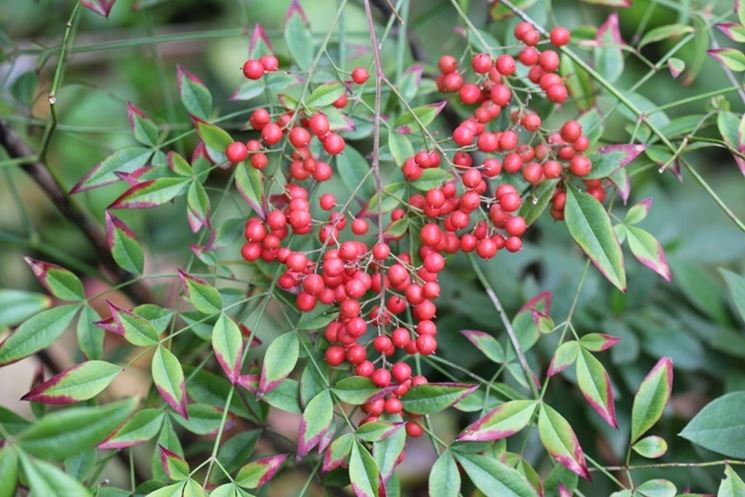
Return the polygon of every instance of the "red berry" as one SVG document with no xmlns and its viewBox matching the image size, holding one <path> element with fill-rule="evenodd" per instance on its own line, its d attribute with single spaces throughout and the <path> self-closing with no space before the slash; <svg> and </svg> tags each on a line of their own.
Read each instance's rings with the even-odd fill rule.
<svg viewBox="0 0 745 497">
<path fill-rule="evenodd" d="M 265 69 L 264 65 L 258 60 L 254 59 L 248 59 L 244 64 L 242 68 L 244 76 L 249 79 L 256 80 L 260 79 L 264 75 Z"/>
<path fill-rule="evenodd" d="M 344 360 L 346 356 L 345 351 L 343 347 L 337 345 L 333 345 L 326 349 L 325 354 L 325 359 L 327 363 L 331 366 L 337 366 L 341 365 Z"/>
<path fill-rule="evenodd" d="M 459 95 L 461 102 L 467 105 L 471 105 L 479 102 L 481 98 L 482 94 L 481 90 L 476 84 L 470 83 L 466 83 L 460 88 Z"/>
<path fill-rule="evenodd" d="M 559 26 L 552 28 L 550 35 L 550 40 L 553 45 L 558 47 L 563 46 L 569 43 L 570 39 L 570 32 L 566 28 Z"/>
<path fill-rule="evenodd" d="M 385 402 L 385 406 L 384 408 L 386 413 L 391 414 L 397 414 L 403 411 L 403 404 L 401 400 L 395 397 L 389 397 Z"/>
<path fill-rule="evenodd" d="M 453 141 L 459 146 L 467 146 L 472 144 L 474 139 L 474 135 L 473 131 L 469 128 L 465 126 L 461 125 L 456 128 L 453 132 Z"/>
<path fill-rule="evenodd" d="M 512 192 L 499 196 L 499 204 L 502 209 L 508 212 L 513 212 L 520 208 L 521 200 L 520 196 L 516 193 L 510 193 Z"/>
<path fill-rule="evenodd" d="M 246 159 L 248 155 L 248 149 L 244 143 L 236 141 L 228 145 L 225 152 L 227 159 L 232 163 L 237 163 L 242 161 Z"/>
<path fill-rule="evenodd" d="M 440 57 L 438 65 L 443 74 L 448 74 L 453 73 L 457 68 L 458 63 L 454 56 L 448 55 L 444 55 Z"/>
<path fill-rule="evenodd" d="M 361 85 L 365 83 L 369 77 L 368 72 L 365 68 L 357 67 L 352 72 L 352 79 L 356 84 Z"/>
<path fill-rule="evenodd" d="M 278 70 L 279 65 L 278 59 L 273 55 L 266 55 L 260 56 L 259 61 L 267 72 L 272 72 Z"/>
<path fill-rule="evenodd" d="M 423 355 L 430 355 L 436 351 L 437 345 L 437 341 L 434 336 L 426 334 L 417 337 L 416 342 L 417 351 Z"/>
<path fill-rule="evenodd" d="M 420 425 L 413 421 L 407 421 L 405 427 L 408 436 L 415 438 L 421 437 L 424 431 Z"/>
<path fill-rule="evenodd" d="M 546 89 L 546 94 L 549 100 L 555 103 L 562 103 L 567 99 L 568 93 L 566 87 L 562 84 L 554 84 Z"/>
<path fill-rule="evenodd" d="M 560 60 L 558 55 L 555 51 L 551 50 L 545 50 L 540 54 L 538 62 L 542 69 L 547 72 L 555 72 L 559 68 Z"/>
<path fill-rule="evenodd" d="M 514 59 L 511 55 L 507 54 L 503 54 L 498 57 L 496 61 L 495 66 L 498 72 L 502 75 L 506 76 L 510 76 L 514 74 L 516 70 L 516 64 Z"/>
<path fill-rule="evenodd" d="M 391 381 L 391 375 L 389 371 L 383 368 L 378 368 L 373 372 L 371 376 L 371 380 L 375 385 L 379 387 L 384 388 L 390 385 Z"/>
<path fill-rule="evenodd" d="M 472 66 L 475 73 L 481 74 L 485 74 L 489 71 L 492 66 L 492 61 L 491 57 L 487 54 L 483 53 L 478 53 L 473 56 L 472 61 Z"/>
<path fill-rule="evenodd" d="M 331 155 L 338 155 L 343 152 L 345 146 L 345 142 L 343 138 L 339 135 L 334 133 L 328 133 L 323 140 L 323 146 L 325 151 Z"/>
<path fill-rule="evenodd" d="M 269 123 L 262 128 L 261 132 L 262 140 L 269 145 L 277 144 L 282 138 L 283 134 L 281 129 L 278 124 L 273 123 Z"/>
<path fill-rule="evenodd" d="M 309 132 L 304 128 L 300 127 L 293 127 L 289 134 L 289 139 L 292 145 L 296 148 L 301 148 L 307 146 L 310 142 L 311 136 Z"/>
<path fill-rule="evenodd" d="M 572 173 L 573 174 L 580 177 L 584 177 L 590 173 L 592 169 L 592 165 L 590 160 L 584 156 L 575 156 L 570 162 L 569 168 Z"/>
<path fill-rule="evenodd" d="M 328 118 L 324 114 L 316 113 L 311 116 L 309 120 L 309 126 L 311 130 L 314 134 L 320 138 L 325 137 L 330 130 L 330 126 Z"/>
<path fill-rule="evenodd" d="M 562 139 L 568 142 L 573 143 L 582 135 L 582 127 L 578 122 L 573 120 L 568 120 L 562 127 L 560 132 Z"/>
</svg>

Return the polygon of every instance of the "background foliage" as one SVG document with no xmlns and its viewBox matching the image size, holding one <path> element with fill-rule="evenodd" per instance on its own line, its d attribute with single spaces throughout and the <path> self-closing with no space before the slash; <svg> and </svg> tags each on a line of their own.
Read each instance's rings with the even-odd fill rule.
<svg viewBox="0 0 745 497">
<path fill-rule="evenodd" d="M 569 321 L 579 335 L 601 331 L 622 339 L 612 350 L 598 355 L 614 385 L 619 430 L 610 429 L 581 398 L 573 367 L 552 381 L 545 400 L 570 421 L 587 454 L 603 466 L 624 466 L 631 422 L 632 400 L 645 374 L 664 356 L 673 359 L 675 378 L 671 400 L 653 433 L 666 439 L 670 449 L 660 462 L 670 466 L 634 469 L 636 483 L 665 477 L 683 491 L 715 493 L 723 472 L 722 455 L 742 459 L 743 401 L 735 396 L 732 410 L 709 412 L 710 417 L 730 416 L 737 428 L 726 437 L 701 436 L 689 422 L 712 399 L 745 389 L 744 306 L 745 236 L 719 204 L 729 205 L 731 217 L 745 217 L 743 177 L 730 149 L 742 150 L 739 118 L 744 108 L 739 80 L 738 50 L 707 54 L 707 50 L 741 47 L 715 27 L 718 22 L 738 22 L 731 1 L 634 1 L 633 6 L 615 9 L 610 1 L 586 2 L 537 0 L 517 2 L 543 25 L 563 24 L 572 29 L 577 49 L 680 150 L 674 154 L 627 108 L 618 108 L 617 97 L 589 78 L 577 82 L 581 95 L 556 116 L 566 118 L 594 108 L 603 119 L 597 130 L 604 143 L 649 142 L 648 149 L 626 168 L 631 182 L 631 205 L 650 197 L 655 204 L 641 226 L 656 236 L 665 248 L 673 277 L 669 283 L 626 254 L 628 292 L 615 291 L 586 261 L 563 225 L 543 216 L 520 254 L 501 254 L 479 267 L 511 317 L 539 291 L 553 292 L 552 316 L 560 329 Z M 237 133 L 247 119 L 246 103 L 228 98 L 244 82 L 239 72 L 254 23 L 263 23 L 278 55 L 289 61 L 282 29 L 289 1 L 118 1 L 107 20 L 84 9 L 70 27 L 74 38 L 56 92 L 57 125 L 42 159 L 68 192 L 92 166 L 117 150 L 134 145 L 127 119 L 127 101 L 146 111 L 158 125 L 158 135 L 174 137 L 173 147 L 188 158 L 198 139 L 178 94 L 177 64 L 198 75 L 211 90 L 214 109 L 224 128 Z M 85 295 L 97 295 L 108 290 L 93 246 L 20 167 L 24 161 L 2 155 L 0 171 L 0 288 L 44 292 L 23 260 L 24 255 L 59 264 L 81 276 Z M 3 87 L 0 119 L 18 131 L 36 151 L 44 149 L 50 109 L 46 98 L 54 84 L 65 18 L 73 8 L 73 1 L 0 1 Z M 421 366 L 430 377 L 443 382 L 492 378 L 500 367 L 482 354 L 459 332 L 465 329 L 483 330 L 502 339 L 500 319 L 465 256 L 449 261 L 438 303 L 439 355 Z M 135 231 L 142 246 L 149 290 L 162 302 L 178 306 L 181 285 L 174 279 L 176 268 L 201 267 L 190 248 L 197 241 L 185 219 L 184 197 L 157 209 L 128 210 L 120 216 Z M 441 53 L 462 53 L 467 42 L 459 33 L 465 25 L 450 1 L 402 2 L 395 4 L 406 20 L 404 31 L 395 20 L 382 52 L 386 73 L 399 82 L 406 66 L 419 62 L 430 75 Z M 50 348 L 24 361 L 0 369 L 0 424 L 12 433 L 15 413 L 30 419 L 45 414 L 41 404 L 15 401 L 42 378 L 83 361 L 71 329 Z M 65 471 L 90 482 L 99 495 L 124 495 L 150 477 L 165 480 L 150 444 L 90 461 L 88 453 L 65 460 Z M 102 395 L 108 401 L 149 394 L 150 357 L 134 358 L 122 343 L 107 338 L 105 356 L 109 362 L 129 365 Z M 349 67 L 369 63 L 367 23 L 361 3 L 352 1 L 344 9 L 343 24 L 330 38 L 330 50 Z M 257 446 L 254 457 L 273 454 L 297 434 L 297 416 L 272 410 L 267 422 L 273 433 L 268 442 L 240 418 L 230 436 L 246 431 L 237 446 Z M 437 455 L 424 437 L 409 444 L 399 475 L 408 495 L 425 495 L 428 475 L 420 469 L 433 465 Z M 210 452 L 217 427 L 222 431 L 226 421 L 206 410 L 188 426 L 177 426 L 187 458 Z M 298 465 L 280 472 L 262 495 L 295 495 L 307 480 L 307 495 L 326 495 L 311 465 Z M 481 2 L 460 2 L 472 23 L 499 40 L 516 22 Z M 250 311 L 244 322 L 265 344 L 251 351 L 251 360 L 264 356 L 267 344 L 287 329 L 285 318 L 273 304 L 262 321 Z M 466 405 L 431 416 L 431 431 L 448 441 L 475 418 Z M 104 210 L 124 190 L 120 184 L 78 194 L 73 200 L 105 226 Z M 15 294 L 0 293 L 0 328 L 15 324 L 49 302 L 40 296 L 22 309 Z M 336 0 L 302 1 L 317 44 L 326 37 Z M 543 475 L 553 467 L 540 445 L 538 430 L 531 429 L 511 441 Z M 579 484 L 584 496 L 607 495 L 619 489 L 613 479 L 627 480 L 626 471 L 614 471 L 609 479 L 593 469 L 593 482 Z M 545 370 L 558 344 L 560 332 L 540 338 L 528 355 L 535 370 Z M 596 30 L 616 11 L 624 44 L 594 44 Z M 247 214 L 239 194 L 232 192 L 216 215 L 215 224 Z M 253 277 L 239 262 L 237 242 L 215 255 L 244 280 Z M 230 173 L 216 169 L 205 186 L 214 201 L 227 182 Z M 111 405 L 110 428 L 119 424 L 134 407 L 126 399 Z M 196 365 L 193 342 L 182 342 L 173 349 L 183 364 Z M 133 293 L 114 292 L 105 297 L 126 310 L 135 305 Z M 85 310 L 106 317 L 112 310 L 98 297 Z M 518 375 L 504 375 L 505 388 L 519 388 Z M 388 3 L 378 1 L 381 28 L 388 17 Z M 55 482 L 56 468 L 38 465 L 40 473 Z M 236 460 L 236 470 L 251 458 L 234 447 Z M 168 371 L 167 349 L 158 347 L 159 363 Z M 210 392 L 188 392 L 206 407 Z M 359 150 L 370 151 L 369 136 L 360 136 Z M 431 80 L 423 82 L 420 98 L 434 90 Z M 35 456 L 55 449 L 27 446 Z M 635 455 L 631 463 L 654 465 Z M 438 119 L 435 133 L 447 129 Z"/>
</svg>

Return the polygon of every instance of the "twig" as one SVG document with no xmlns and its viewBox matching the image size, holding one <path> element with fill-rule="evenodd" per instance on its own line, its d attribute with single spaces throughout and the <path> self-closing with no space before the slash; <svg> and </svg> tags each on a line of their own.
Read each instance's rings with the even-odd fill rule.
<svg viewBox="0 0 745 497">
<path fill-rule="evenodd" d="M 113 259 L 107 245 L 105 235 L 93 219 L 89 216 L 73 202 L 50 172 L 46 165 L 38 160 L 34 160 L 20 166 L 39 186 L 66 219 L 77 226 L 90 242 L 102 266 L 120 283 L 132 279 L 133 275 L 119 267 Z M 0 144 L 4 147 L 11 158 L 36 156 L 30 148 L 5 122 L 0 121 Z M 123 290 L 139 303 L 153 302 L 153 298 L 148 288 L 141 282 L 136 282 Z"/>
<path fill-rule="evenodd" d="M 644 469 L 672 468 L 697 468 L 727 465 L 745 465 L 745 461 L 733 460 L 719 460 L 717 461 L 712 461 L 696 463 L 697 462 L 681 462 L 659 463 L 638 465 L 618 466 L 606 466 L 604 469 L 608 471 L 645 470 Z M 588 470 L 591 472 L 599 471 L 599 469 L 591 468 Z"/>
</svg>

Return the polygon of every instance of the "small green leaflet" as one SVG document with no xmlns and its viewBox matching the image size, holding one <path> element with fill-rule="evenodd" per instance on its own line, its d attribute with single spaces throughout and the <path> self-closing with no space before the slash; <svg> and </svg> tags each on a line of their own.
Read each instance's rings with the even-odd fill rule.
<svg viewBox="0 0 745 497">
<path fill-rule="evenodd" d="M 107 387 L 122 370 L 119 366 L 105 361 L 93 360 L 74 366 L 63 371 L 46 381 L 37 385 L 21 398 L 24 400 L 52 404 L 65 404 L 79 402 L 93 398 Z"/>
<path fill-rule="evenodd" d="M 233 320 L 224 314 L 221 314 L 212 331 L 211 340 L 213 350 L 218 361 L 226 375 L 231 383 L 235 384 L 240 376 L 241 362 L 243 355 L 243 350 L 242 335 L 238 327 Z"/>
<path fill-rule="evenodd" d="M 193 119 L 204 121 L 208 120 L 212 110 L 212 97 L 209 91 L 206 87 L 196 76 L 189 72 L 179 65 L 177 68 L 177 82 L 182 103 Z"/>
<path fill-rule="evenodd" d="M 63 334 L 81 307 L 79 304 L 68 304 L 42 311 L 23 323 L 9 336 L 0 344 L 0 367 L 17 361 L 47 347 Z"/>
<path fill-rule="evenodd" d="M 144 267 L 144 250 L 137 240 L 133 231 L 122 221 L 107 210 L 105 214 L 106 234 L 107 244 L 116 263 L 122 268 L 129 272 L 137 274 L 142 274 Z"/>
<path fill-rule="evenodd" d="M 588 403 L 603 419 L 610 426 L 614 428 L 618 428 L 615 412 L 615 407 L 612 387 L 609 376 L 603 365 L 587 350 L 581 347 L 577 360 L 576 369 L 578 385 L 583 395 Z"/>
<path fill-rule="evenodd" d="M 0 330 L 10 325 L 15 325 L 25 320 L 50 306 L 53 300 L 46 295 L 40 293 L 11 289 L 0 289 Z"/>
<path fill-rule="evenodd" d="M 20 453 L 20 459 L 23 470 L 29 483 L 30 488 L 34 495 L 48 497 L 90 497 L 90 493 L 82 484 L 60 469 L 53 465 L 44 461 L 30 458 L 23 453 Z"/>
<path fill-rule="evenodd" d="M 207 149 L 208 156 L 216 163 L 222 163 L 227 160 L 224 153 L 227 147 L 233 142 L 233 138 L 224 130 L 217 126 L 200 121 L 197 125 L 197 131 L 200 137 Z"/>
<path fill-rule="evenodd" d="M 16 451 L 12 446 L 8 445 L 1 449 L 0 450 L 0 497 L 14 497 L 16 494 L 16 488 L 18 468 L 18 456 Z"/>
<path fill-rule="evenodd" d="M 346 90 L 343 84 L 339 82 L 332 82 L 319 85 L 304 102 L 307 107 L 314 108 L 326 107 L 332 104 L 340 97 L 344 94 Z"/>
<path fill-rule="evenodd" d="M 150 147 L 156 147 L 158 140 L 158 129 L 154 122 L 140 109 L 131 102 L 127 102 L 127 107 L 129 123 L 133 133 L 134 138 L 143 145 Z"/>
<path fill-rule="evenodd" d="M 745 411 L 743 407 L 745 400 L 745 391 L 729 393 L 715 399 L 706 405 L 686 426 L 680 434 L 680 436 L 704 448 L 730 457 L 741 458 L 745 457 L 745 447 L 742 443 L 742 438 L 745 434 Z"/>
<path fill-rule="evenodd" d="M 159 444 L 158 449 L 161 462 L 164 473 L 172 480 L 184 480 L 189 477 L 190 469 L 188 463 L 181 455 L 171 451 Z"/>
<path fill-rule="evenodd" d="M 659 420 L 670 397 L 672 388 L 673 375 L 672 360 L 663 356 L 647 375 L 642 382 L 634 398 L 632 407 L 631 444 L 635 442 Z"/>
<path fill-rule="evenodd" d="M 110 209 L 148 208 L 160 206 L 187 192 L 191 180 L 183 177 L 164 177 L 154 179 L 146 180 L 136 184 L 128 189 L 109 206 Z"/>
<path fill-rule="evenodd" d="M 646 458 L 652 459 L 662 457 L 667 452 L 668 446 L 666 441 L 662 438 L 658 436 L 648 436 L 636 442 L 632 447 L 635 452 Z"/>
<path fill-rule="evenodd" d="M 248 463 L 241 468 L 236 477 L 235 481 L 239 486 L 250 489 L 259 488 L 268 482 L 280 468 L 287 457 L 287 454 L 280 454 L 263 458 Z"/>
<path fill-rule="evenodd" d="M 560 464 L 576 474 L 586 479 L 590 478 L 582 449 L 576 436 L 569 423 L 554 409 L 544 403 L 539 410 L 538 425 L 541 442 L 552 457 L 556 459 Z"/>
<path fill-rule="evenodd" d="M 204 314 L 212 315 L 220 313 L 223 307 L 223 302 L 220 293 L 212 286 L 202 279 L 197 278 L 179 270 L 178 273 L 185 287 L 188 298 L 195 309 Z"/>
<path fill-rule="evenodd" d="M 153 381 L 162 398 L 175 410 L 184 418 L 188 418 L 186 407 L 187 403 L 184 374 L 180 363 L 174 354 L 169 350 L 159 345 L 152 359 L 151 370 Z"/>
<path fill-rule="evenodd" d="M 235 174 L 235 178 L 236 186 L 239 192 L 244 199 L 251 207 L 255 212 L 260 214 L 264 211 L 261 208 L 264 198 L 264 190 L 262 172 L 242 162 L 236 165 Z"/>
<path fill-rule="evenodd" d="M 85 298 L 83 286 L 79 278 L 70 271 L 55 264 L 50 263 L 26 257 L 25 260 L 28 263 L 39 282 L 51 293 L 60 300 L 69 301 L 77 301 Z"/>
<path fill-rule="evenodd" d="M 70 193 L 73 194 L 92 189 L 108 185 L 120 181 L 116 173 L 131 173 L 141 168 L 147 164 L 153 154 L 152 149 L 139 147 L 129 147 L 117 151 L 96 165 L 80 179 L 80 181 L 71 189 Z"/>
<path fill-rule="evenodd" d="M 416 414 L 432 414 L 443 410 L 451 406 L 464 398 L 475 390 L 479 386 L 455 383 L 428 383 L 423 385 L 419 385 L 411 388 L 402 398 L 404 409 L 408 412 Z"/>
<path fill-rule="evenodd" d="M 359 441 L 353 444 L 349 464 L 349 475 L 353 490 L 357 497 L 378 497 L 379 475 L 379 471 L 376 461 L 365 447 Z"/>
<path fill-rule="evenodd" d="M 299 341 L 296 333 L 285 333 L 274 339 L 268 347 L 264 357 L 259 384 L 259 394 L 265 394 L 278 386 L 294 369 L 299 356 Z"/>
<path fill-rule="evenodd" d="M 139 411 L 97 446 L 100 449 L 120 449 L 134 446 L 145 442 L 157 436 L 161 429 L 165 415 L 160 409 L 152 408 L 147 408 Z"/>
<path fill-rule="evenodd" d="M 487 497 L 538 497 L 537 492 L 522 474 L 500 462 L 496 458 L 473 454 L 464 454 L 455 452 L 458 461 L 475 486 Z"/>
<path fill-rule="evenodd" d="M 436 495 L 440 497 L 457 497 L 461 487 L 461 481 L 460 474 L 455 459 L 449 450 L 445 450 L 440 455 L 435 462 L 430 472 L 428 486 L 430 496 Z"/>
<path fill-rule="evenodd" d="M 301 457 L 306 455 L 318 444 L 329 429 L 333 420 L 333 400 L 328 390 L 323 390 L 312 399 L 310 401 L 303 412 L 299 430 L 297 456 Z"/>
<path fill-rule="evenodd" d="M 293 4 L 288 12 L 288 17 L 285 26 L 284 38 L 291 56 L 300 69 L 307 71 L 313 63 L 314 46 L 312 34 L 304 21 L 304 13 L 298 7 Z"/>
<path fill-rule="evenodd" d="M 341 401 L 352 405 L 360 405 L 365 403 L 369 398 L 378 393 L 379 389 L 373 384 L 369 378 L 360 376 L 350 376 L 337 381 L 332 390 L 333 394 Z"/>
<path fill-rule="evenodd" d="M 509 437 L 525 428 L 530 423 L 538 403 L 531 400 L 516 400 L 507 402 L 496 407 L 481 418 L 464 429 L 457 438 L 458 441 L 493 441 Z"/>
</svg>

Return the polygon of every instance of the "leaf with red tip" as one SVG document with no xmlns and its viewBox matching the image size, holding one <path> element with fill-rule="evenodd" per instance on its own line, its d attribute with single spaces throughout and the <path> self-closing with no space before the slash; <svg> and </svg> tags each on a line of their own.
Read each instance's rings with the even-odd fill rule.
<svg viewBox="0 0 745 497">
<path fill-rule="evenodd" d="M 290 332 L 281 335 L 273 340 L 268 347 L 264 357 L 264 361 L 262 366 L 259 384 L 259 394 L 263 395 L 277 387 L 294 369 L 299 356 L 299 339 L 295 333 Z"/>
<path fill-rule="evenodd" d="M 167 164 L 169 169 L 174 173 L 180 176 L 192 178 L 194 174 L 192 167 L 184 157 L 174 151 L 169 151 L 166 157 Z"/>
<path fill-rule="evenodd" d="M 246 375 L 240 375 L 236 383 L 238 385 L 250 392 L 255 394 L 258 390 L 258 386 L 259 380 L 258 376 L 253 374 Z"/>
<path fill-rule="evenodd" d="M 403 423 L 394 423 L 382 421 L 376 421 L 363 424 L 356 431 L 356 436 L 361 440 L 367 442 L 378 442 L 387 439 L 399 430 L 403 425 Z"/>
<path fill-rule="evenodd" d="M 537 402 L 530 400 L 517 400 L 507 402 L 498 406 L 463 430 L 457 438 L 458 441 L 492 441 L 510 437 L 525 428 L 530 422 L 537 406 Z"/>
<path fill-rule="evenodd" d="M 128 120 L 135 139 L 142 144 L 149 147 L 156 147 L 158 140 L 158 129 L 154 122 L 140 109 L 131 102 L 128 102 L 127 106 L 128 116 Z"/>
<path fill-rule="evenodd" d="M 272 456 L 262 458 L 244 465 L 239 471 L 235 479 L 235 483 L 244 488 L 253 489 L 259 488 L 266 484 L 277 472 L 287 458 L 287 454 L 279 454 Z"/>
<path fill-rule="evenodd" d="M 110 319 L 98 322 L 97 325 L 107 331 L 123 336 L 127 341 L 136 346 L 147 347 L 158 343 L 158 333 L 152 323 L 131 311 L 126 310 L 112 303 L 107 301 L 111 315 Z"/>
<path fill-rule="evenodd" d="M 667 62 L 667 65 L 671 75 L 676 80 L 685 70 L 686 65 L 684 61 L 675 57 L 671 57 Z"/>
<path fill-rule="evenodd" d="M 576 341 L 572 340 L 561 344 L 556 350 L 552 358 L 547 374 L 550 378 L 562 372 L 571 366 L 576 361 L 579 351 L 579 347 Z"/>
<path fill-rule="evenodd" d="M 381 391 L 369 378 L 360 376 L 350 376 L 337 381 L 332 389 L 333 394 L 341 401 L 351 405 L 362 405 Z"/>
<path fill-rule="evenodd" d="M 122 268 L 131 273 L 142 274 L 144 267 L 144 250 L 137 240 L 133 231 L 122 221 L 107 210 L 105 214 L 106 234 L 106 240 L 115 262 Z"/>
<path fill-rule="evenodd" d="M 230 382 L 234 384 L 239 381 L 242 356 L 243 356 L 243 345 L 241 332 L 236 324 L 227 316 L 223 313 L 216 323 L 212 331 L 211 340 L 213 350 L 218 361 Z"/>
<path fill-rule="evenodd" d="M 203 185 L 197 181 L 193 181 L 190 185 L 187 194 L 187 216 L 192 233 L 198 232 L 203 227 L 210 227 L 210 216 L 211 210 L 209 197 Z"/>
<path fill-rule="evenodd" d="M 585 479 L 591 479 L 585 460 L 584 454 L 577 438 L 569 423 L 555 409 L 543 403 L 539 412 L 538 426 L 540 438 L 548 453 L 562 465 L 574 473 Z"/>
<path fill-rule="evenodd" d="M 242 162 L 236 165 L 235 172 L 235 181 L 238 191 L 246 202 L 257 215 L 263 219 L 265 215 L 264 210 L 261 206 L 265 203 L 263 179 L 262 173 L 257 169 L 253 168 Z"/>
<path fill-rule="evenodd" d="M 292 0 L 286 15 L 284 37 L 290 54 L 299 68 L 305 71 L 311 67 L 314 59 L 314 41 L 308 25 L 307 17 L 298 0 Z"/>
<path fill-rule="evenodd" d="M 617 12 L 612 12 L 605 22 L 597 29 L 595 41 L 596 47 L 594 51 L 594 63 L 596 70 L 610 82 L 614 82 L 623 74 L 624 62 L 622 47 L 626 45 L 620 35 L 619 17 Z"/>
<path fill-rule="evenodd" d="M 358 442 L 355 442 L 352 447 L 349 463 L 349 477 L 356 497 L 379 497 L 379 483 L 380 473 L 376 462 L 365 446 Z"/>
<path fill-rule="evenodd" d="M 97 164 L 82 177 L 69 193 L 73 194 L 92 189 L 104 186 L 117 182 L 118 178 L 116 172 L 130 173 L 146 165 L 151 157 L 153 153 L 152 149 L 137 147 L 130 147 L 119 150 Z"/>
<path fill-rule="evenodd" d="M 502 346 L 494 337 L 487 333 L 476 330 L 461 330 L 461 332 L 471 343 L 491 361 L 496 363 L 500 363 L 504 362 L 505 358 L 504 350 Z"/>
<path fill-rule="evenodd" d="M 717 122 L 718 128 L 722 137 L 728 146 L 732 149 L 741 152 L 745 152 L 745 116 L 740 116 L 728 111 L 720 111 L 718 115 Z M 734 159 L 741 171 L 745 176 L 745 160 L 733 154 Z"/>
<path fill-rule="evenodd" d="M 81 308 L 80 304 L 69 304 L 45 310 L 28 319 L 0 343 L 0 367 L 17 361 L 47 347 L 62 335 Z"/>
<path fill-rule="evenodd" d="M 607 372 L 603 365 L 586 349 L 581 348 L 577 360 L 576 368 L 578 385 L 583 395 L 588 403 L 612 428 L 618 428 L 615 412 L 615 407 L 612 386 Z"/>
<path fill-rule="evenodd" d="M 380 479 L 383 484 L 387 483 L 393 475 L 405 447 L 407 438 L 407 434 L 405 429 L 403 423 L 399 423 L 394 431 L 384 439 L 373 443 L 373 456 L 379 470 Z"/>
<path fill-rule="evenodd" d="M 162 398 L 177 412 L 184 418 L 188 418 L 187 409 L 187 400 L 184 375 L 183 370 L 180 363 L 174 354 L 169 350 L 159 345 L 152 359 L 151 370 L 153 381 Z"/>
<path fill-rule="evenodd" d="M 745 54 L 740 50 L 733 48 L 724 48 L 720 49 L 711 49 L 706 52 L 724 67 L 732 71 L 739 72 L 745 71 Z"/>
<path fill-rule="evenodd" d="M 737 23 L 727 22 L 719 23 L 716 26 L 723 34 L 732 40 L 738 43 L 745 43 L 745 26 Z"/>
<path fill-rule="evenodd" d="M 628 173 L 625 169 L 620 169 L 615 172 L 608 178 L 613 184 L 616 188 L 621 198 L 624 205 L 626 205 L 630 196 L 631 190 L 631 186 L 630 179 Z"/>
<path fill-rule="evenodd" d="M 234 141 L 230 134 L 218 126 L 203 122 L 197 122 L 197 132 L 205 145 L 207 154 L 211 161 L 216 164 L 222 163 L 227 161 L 225 151 L 230 144 Z"/>
<path fill-rule="evenodd" d="M 586 179 L 599 179 L 608 177 L 618 170 L 625 167 L 646 150 L 646 145 L 642 144 L 621 144 L 617 145 L 607 145 L 600 148 L 598 152 L 590 155 L 592 162 L 592 170 L 586 177 Z"/>
<path fill-rule="evenodd" d="M 248 50 L 248 58 L 258 58 L 264 55 L 272 54 L 273 51 L 271 43 L 262 24 L 256 23 L 250 39 Z"/>
<path fill-rule="evenodd" d="M 321 439 L 330 427 L 333 420 L 333 401 L 328 390 L 324 390 L 311 399 L 303 412 L 299 428 L 297 457 L 301 458 L 306 455 L 319 443 Z"/>
<path fill-rule="evenodd" d="M 342 466 L 348 463 L 349 457 L 354 441 L 354 435 L 351 433 L 346 433 L 337 438 L 329 445 L 324 454 L 322 472 L 326 473 Z"/>
<path fill-rule="evenodd" d="M 204 314 L 213 315 L 221 312 L 223 305 L 222 297 L 216 289 L 205 281 L 182 271 L 178 270 L 179 277 L 184 285 L 188 298 L 195 309 Z"/>
<path fill-rule="evenodd" d="M 652 207 L 653 203 L 653 198 L 646 198 L 641 201 L 630 208 L 626 214 L 624 218 L 624 224 L 630 225 L 639 223 L 645 219 L 649 213 Z"/>
<path fill-rule="evenodd" d="M 429 383 L 412 387 L 402 398 L 404 406 L 404 410 L 413 414 L 432 414 L 443 410 L 458 402 L 477 389 L 479 385 L 473 385 L 445 382 L 447 383 Z"/>
<path fill-rule="evenodd" d="M 190 470 L 188 464 L 184 458 L 178 454 L 168 449 L 161 445 L 158 444 L 159 454 L 163 470 L 168 477 L 172 480 L 180 481 L 188 478 Z"/>
<path fill-rule="evenodd" d="M 187 192 L 188 187 L 190 180 L 186 178 L 158 178 L 143 181 L 133 186 L 126 191 L 109 206 L 110 209 L 147 208 L 160 206 L 181 195 Z"/>
<path fill-rule="evenodd" d="M 93 360 L 76 365 L 63 371 L 46 381 L 36 386 L 20 399 L 48 404 L 67 404 L 79 402 L 93 398 L 107 387 L 122 370 L 119 366 L 105 361 Z"/>
<path fill-rule="evenodd" d="M 580 344 L 586 349 L 595 352 L 600 352 L 605 351 L 616 345 L 621 340 L 617 337 L 609 334 L 593 333 L 584 335 L 580 339 Z"/>
<path fill-rule="evenodd" d="M 96 447 L 100 449 L 119 449 L 131 447 L 148 441 L 157 436 L 160 431 L 165 415 L 160 409 L 153 408 L 149 408 L 139 411 L 111 434 L 102 442 Z"/>
<path fill-rule="evenodd" d="M 601 203 L 591 195 L 585 192 L 581 192 L 570 186 L 566 192 L 565 218 L 568 231 L 574 239 L 594 264 L 609 281 L 621 291 L 626 291 L 626 278 L 620 245 L 612 228 L 608 214 Z"/>
<path fill-rule="evenodd" d="M 651 234 L 647 231 L 634 226 L 626 226 L 625 229 L 627 238 L 631 252 L 640 263 L 652 270 L 664 278 L 668 283 L 671 279 L 671 272 L 661 243 Z"/>
<path fill-rule="evenodd" d="M 179 65 L 177 68 L 177 83 L 181 100 L 185 108 L 192 118 L 198 121 L 207 121 L 212 111 L 212 97 L 209 91 L 199 78 Z"/>
<path fill-rule="evenodd" d="M 111 10 L 116 2 L 116 0 L 80 0 L 80 3 L 85 7 L 95 13 L 104 17 L 108 18 Z"/>
<path fill-rule="evenodd" d="M 670 397 L 672 389 L 673 375 L 672 359 L 668 357 L 662 357 L 642 381 L 633 401 L 630 440 L 632 445 L 659 420 Z"/>
<path fill-rule="evenodd" d="M 82 283 L 78 277 L 70 271 L 54 264 L 26 257 L 25 260 L 32 270 L 38 281 L 51 293 L 60 300 L 73 301 L 81 300 L 85 298 L 84 290 Z"/>
</svg>

